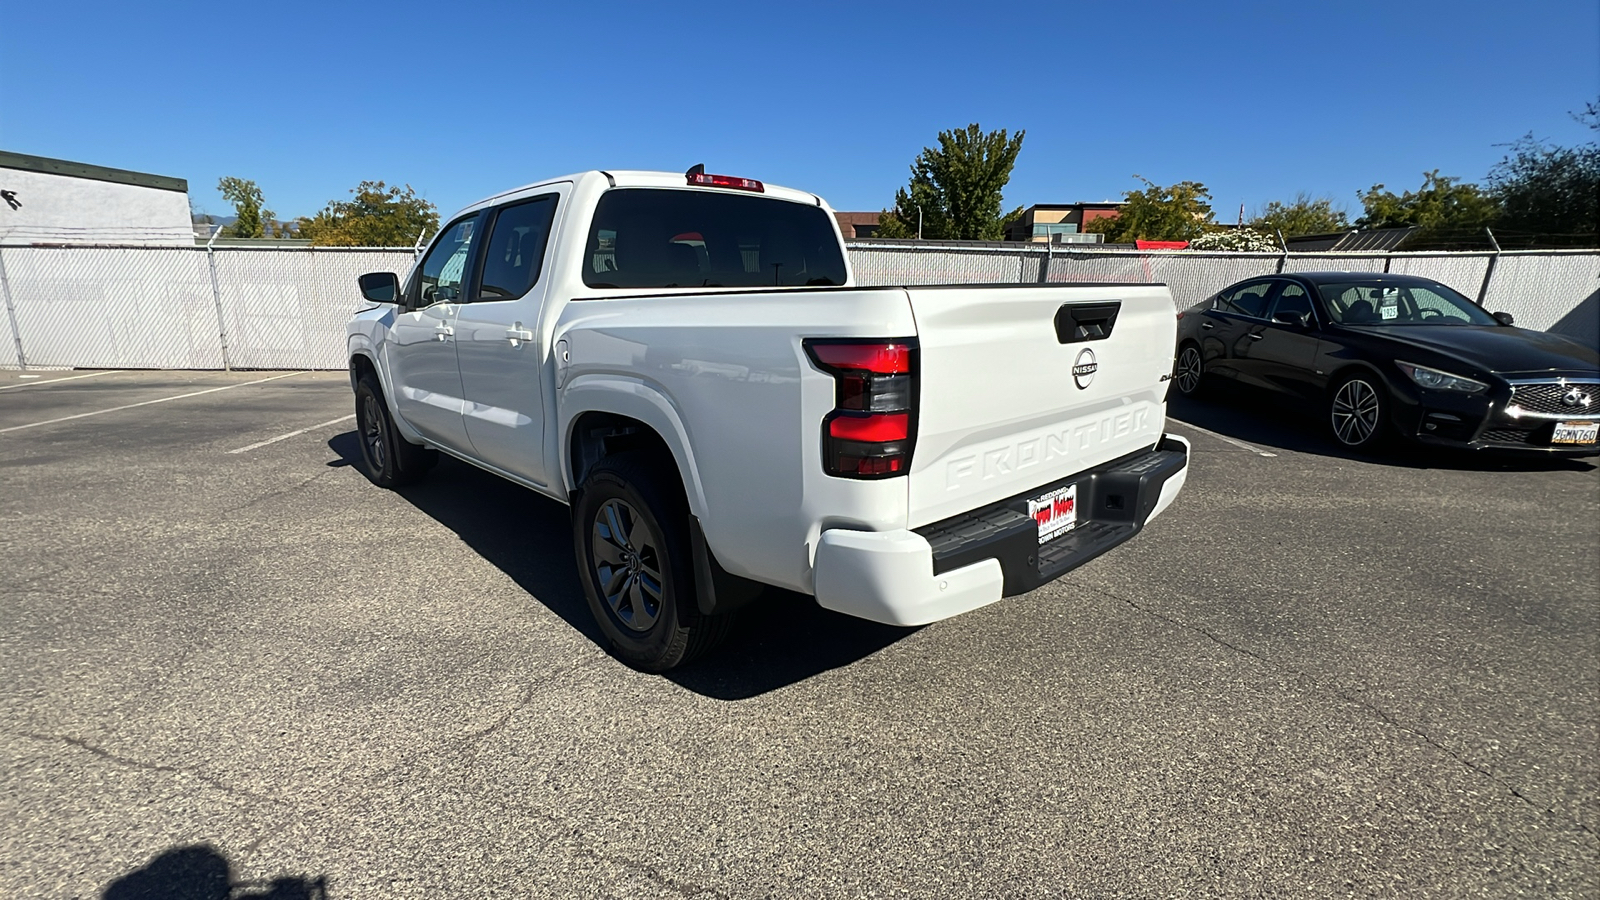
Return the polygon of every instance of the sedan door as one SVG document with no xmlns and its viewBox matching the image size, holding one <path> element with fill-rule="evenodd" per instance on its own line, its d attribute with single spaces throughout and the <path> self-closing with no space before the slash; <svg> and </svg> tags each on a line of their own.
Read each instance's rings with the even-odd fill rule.
<svg viewBox="0 0 1600 900">
<path fill-rule="evenodd" d="M 457 361 L 455 330 L 465 275 L 475 244 L 477 213 L 450 224 L 432 246 L 407 289 L 405 306 L 396 315 L 384 348 L 392 400 L 401 418 L 429 440 L 457 450 L 469 446 L 462 418 L 462 390 Z"/>
<path fill-rule="evenodd" d="M 480 274 L 473 282 L 475 295 L 461 308 L 456 325 L 457 350 L 465 401 L 464 416 L 466 431 L 480 461 L 539 485 L 547 484 L 545 448 L 544 360 L 549 356 L 539 322 L 549 279 L 543 278 L 544 259 L 561 197 L 567 188 L 501 206 L 486 216 Z"/>
<path fill-rule="evenodd" d="M 1238 378 L 1240 374 L 1238 365 L 1241 352 L 1250 341 L 1247 335 L 1252 327 L 1263 323 L 1274 282 L 1268 278 L 1243 283 L 1218 295 L 1211 308 L 1203 311 L 1196 332 L 1207 372 Z"/>
<path fill-rule="evenodd" d="M 1274 391 L 1307 398 L 1320 398 L 1324 380 L 1315 369 L 1319 345 L 1318 326 L 1308 293 L 1302 285 L 1286 280 L 1273 297 L 1266 321 L 1255 323 L 1246 330 L 1240 349 L 1238 364 L 1241 380 Z"/>
</svg>

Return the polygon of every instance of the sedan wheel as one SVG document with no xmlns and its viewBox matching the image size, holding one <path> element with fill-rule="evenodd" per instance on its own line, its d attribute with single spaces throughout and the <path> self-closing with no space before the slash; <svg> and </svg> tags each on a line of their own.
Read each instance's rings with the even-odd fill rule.
<svg viewBox="0 0 1600 900">
<path fill-rule="evenodd" d="M 1193 396 L 1199 388 L 1204 374 L 1203 362 L 1199 349 L 1192 345 L 1187 345 L 1181 351 L 1176 362 L 1175 379 L 1177 389 L 1184 395 Z"/>
<path fill-rule="evenodd" d="M 1384 403 L 1382 392 L 1363 376 L 1356 376 L 1340 383 L 1333 394 L 1330 406 L 1330 424 L 1333 435 L 1344 446 L 1355 449 L 1369 448 L 1377 443 L 1382 434 Z"/>
</svg>

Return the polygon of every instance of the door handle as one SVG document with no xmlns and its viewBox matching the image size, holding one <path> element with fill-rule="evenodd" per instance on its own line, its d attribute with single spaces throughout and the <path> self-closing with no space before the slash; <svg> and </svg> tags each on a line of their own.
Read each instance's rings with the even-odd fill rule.
<svg viewBox="0 0 1600 900">
<path fill-rule="evenodd" d="M 506 330 L 507 337 L 512 347 L 518 347 L 521 343 L 532 341 L 534 337 L 533 331 L 522 328 L 522 323 L 519 321 L 514 323 L 513 327 Z"/>
<path fill-rule="evenodd" d="M 1214 324 L 1208 321 L 1203 321 L 1200 326 L 1201 329 L 1206 330 L 1210 330 L 1214 328 Z"/>
<path fill-rule="evenodd" d="M 1265 336 L 1258 332 L 1253 332 L 1246 335 L 1252 340 L 1260 340 Z"/>
</svg>

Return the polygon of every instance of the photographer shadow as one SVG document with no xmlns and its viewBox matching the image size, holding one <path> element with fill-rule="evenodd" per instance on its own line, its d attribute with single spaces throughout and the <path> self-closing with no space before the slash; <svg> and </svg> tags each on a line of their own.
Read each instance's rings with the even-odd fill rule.
<svg viewBox="0 0 1600 900">
<path fill-rule="evenodd" d="M 607 644 L 590 611 L 577 575 L 569 510 L 562 504 L 443 454 L 436 469 L 423 480 L 398 490 L 396 494 L 453 532 L 476 553 L 496 567 L 575 630 L 602 647 Z M 742 701 L 853 663 L 895 643 L 916 630 L 878 624 L 822 609 L 811 597 L 771 587 L 738 613 L 733 629 L 721 648 L 698 661 L 663 676 L 688 690 L 716 699 Z M 364 470 L 356 434 L 349 431 L 329 439 L 328 446 L 338 457 L 327 464 Z"/>
<path fill-rule="evenodd" d="M 279 877 L 265 882 L 235 881 L 230 861 L 210 844 L 177 846 L 160 854 L 144 866 L 115 880 L 102 891 L 100 900 L 328 900 L 326 876 L 311 878 L 296 876 Z"/>
</svg>

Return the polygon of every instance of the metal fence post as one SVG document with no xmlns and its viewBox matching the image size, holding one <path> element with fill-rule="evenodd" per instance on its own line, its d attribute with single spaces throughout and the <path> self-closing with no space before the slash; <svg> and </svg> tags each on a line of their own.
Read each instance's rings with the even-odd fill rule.
<svg viewBox="0 0 1600 900">
<path fill-rule="evenodd" d="M 1497 261 L 1501 252 L 1500 246 L 1490 230 L 1487 226 L 1485 230 L 1495 254 L 1488 259 L 1484 276 L 1477 299 L 1477 304 L 1482 308 L 1486 300 L 1487 292 L 1491 284 Z"/>
<path fill-rule="evenodd" d="M 225 371 L 231 371 L 231 364 L 226 324 L 221 299 L 219 282 L 214 250 L 214 243 L 222 228 L 217 224 L 206 246 L 211 281 L 219 331 L 220 348 Z"/>
<path fill-rule="evenodd" d="M 1046 258 L 1042 262 L 1038 279 L 1038 283 L 1043 284 L 1047 283 L 1050 268 L 1053 261 L 1053 246 L 1054 242 L 1051 241 L 1046 243 Z"/>
<path fill-rule="evenodd" d="M 3 296 L 4 302 L 15 344 L 17 361 L 20 369 L 26 371 L 27 367 L 20 331 L 16 316 L 11 292 L 3 258 L 3 250 L 0 250 L 0 292 Z"/>
</svg>

